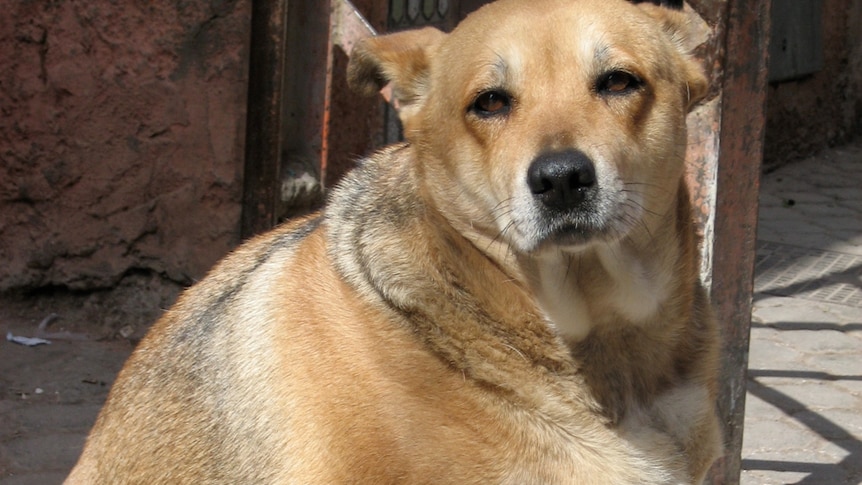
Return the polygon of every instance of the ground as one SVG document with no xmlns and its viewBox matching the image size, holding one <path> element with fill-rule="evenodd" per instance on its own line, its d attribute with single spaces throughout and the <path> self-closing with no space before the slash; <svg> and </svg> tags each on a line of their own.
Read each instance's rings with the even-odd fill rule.
<svg viewBox="0 0 862 485">
<path fill-rule="evenodd" d="M 0 422 L 0 484 L 40 484 L 60 483 L 77 459 L 86 435 L 107 395 L 110 385 L 127 357 L 148 326 L 176 297 L 180 286 L 156 276 L 138 274 L 127 277 L 120 286 L 110 291 L 79 293 L 58 290 L 29 294 L 14 294 L 0 296 L 0 416 L 4 417 Z M 5 339 L 8 333 L 28 337 L 47 337 L 51 344 L 29 347 L 13 344 Z"/>
</svg>

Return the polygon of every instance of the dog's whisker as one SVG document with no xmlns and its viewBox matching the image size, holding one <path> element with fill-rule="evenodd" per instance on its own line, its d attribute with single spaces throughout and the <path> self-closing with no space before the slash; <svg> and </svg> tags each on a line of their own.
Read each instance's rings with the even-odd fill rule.
<svg viewBox="0 0 862 485">
<path fill-rule="evenodd" d="M 571 272 L 573 264 L 573 260 L 574 256 L 572 254 L 560 251 L 560 254 L 566 266 L 566 268 L 563 273 L 562 280 L 558 283 L 561 285 L 565 285 L 569 280 L 569 276 Z"/>
<path fill-rule="evenodd" d="M 495 215 L 494 216 L 491 220 L 491 221 L 496 223 L 497 222 L 501 219 L 510 215 L 514 213 L 514 209 L 508 208 L 510 209 L 501 212 Z"/>
<path fill-rule="evenodd" d="M 507 225 L 503 227 L 488 244 L 485 251 L 490 251 L 491 247 L 498 242 L 502 242 L 506 244 L 507 248 L 511 248 L 509 244 L 503 237 L 506 232 L 512 227 L 513 227 L 516 221 L 512 220 L 507 223 Z M 508 253 L 510 253 L 513 251 L 509 250 Z"/>
<path fill-rule="evenodd" d="M 624 207 L 629 205 L 634 206 L 638 208 L 645 213 L 654 216 L 660 216 L 664 215 L 650 209 L 642 203 L 636 200 L 630 198 L 623 203 Z"/>
<path fill-rule="evenodd" d="M 669 189 L 657 184 L 634 182 L 624 183 L 621 192 L 638 194 L 646 197 L 647 196 L 667 195 L 671 193 Z M 652 194 L 639 190 L 637 190 L 642 187 L 646 187 L 654 190 L 656 193 Z"/>
<path fill-rule="evenodd" d="M 663 185 L 653 183 L 645 182 L 640 182 L 636 181 L 634 182 L 624 182 L 623 185 L 626 186 L 644 186 L 654 188 L 664 189 Z"/>
<path fill-rule="evenodd" d="M 506 342 L 503 342 L 503 345 L 511 350 L 517 354 L 526 362 L 530 362 L 529 358 L 520 350 L 514 346 Z"/>
</svg>

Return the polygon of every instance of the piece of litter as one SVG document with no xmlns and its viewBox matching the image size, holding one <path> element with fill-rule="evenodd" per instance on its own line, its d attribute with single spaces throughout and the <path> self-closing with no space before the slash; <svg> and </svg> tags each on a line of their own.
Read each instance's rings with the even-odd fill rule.
<svg viewBox="0 0 862 485">
<path fill-rule="evenodd" d="M 35 394 L 43 394 L 44 390 L 41 388 L 36 388 L 34 391 Z"/>
<path fill-rule="evenodd" d="M 32 337 L 16 336 L 9 332 L 8 331 L 6 338 L 9 341 L 18 344 L 32 347 L 44 344 L 50 344 L 51 342 L 45 339 Z"/>
<path fill-rule="evenodd" d="M 49 324 L 60 317 L 55 313 L 51 313 L 43 319 L 37 327 L 40 333 L 45 332 Z"/>
<path fill-rule="evenodd" d="M 134 326 L 130 325 L 126 325 L 120 328 L 118 333 L 124 338 L 128 339 L 134 334 L 135 330 Z"/>
</svg>

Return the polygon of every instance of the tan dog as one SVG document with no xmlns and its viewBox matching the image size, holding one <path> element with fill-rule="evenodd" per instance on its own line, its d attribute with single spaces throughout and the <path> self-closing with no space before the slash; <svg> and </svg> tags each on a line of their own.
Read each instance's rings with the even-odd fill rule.
<svg viewBox="0 0 862 485">
<path fill-rule="evenodd" d="M 181 298 L 144 339 L 119 376 L 68 483 L 253 483 L 630 484 L 699 482 L 719 452 L 720 440 L 715 412 L 716 333 L 704 291 L 698 284 L 696 242 L 683 178 L 686 112 L 706 91 L 705 78 L 683 48 L 684 14 L 612 0 L 505 0 L 478 10 L 449 35 L 429 29 L 370 39 L 354 49 L 349 74 L 353 85 L 369 95 L 389 81 L 400 105 L 407 143 L 387 148 L 361 163 L 333 192 L 323 212 L 283 226 L 242 246 Z"/>
</svg>

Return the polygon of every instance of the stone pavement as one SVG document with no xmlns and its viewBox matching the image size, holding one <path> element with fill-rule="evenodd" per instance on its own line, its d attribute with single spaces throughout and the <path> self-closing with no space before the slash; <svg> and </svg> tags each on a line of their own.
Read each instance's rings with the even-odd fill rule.
<svg viewBox="0 0 862 485">
<path fill-rule="evenodd" d="M 741 484 L 748 485 L 788 484 L 862 484 L 862 138 L 854 143 L 782 168 L 764 177 L 761 186 L 754 306 L 752 323 Z"/>
<path fill-rule="evenodd" d="M 862 482 L 862 139 L 852 144 L 782 168 L 764 177 L 762 184 L 755 304 L 751 338 L 749 387 L 744 438 L 742 485 L 787 484 L 854 484 Z M 104 342 L 82 339 L 74 331 L 46 346 L 26 348 L 0 340 L 0 484 L 59 484 L 76 459 L 88 431 L 118 369 L 132 348 L 127 342 Z M 0 303 L 0 333 L 32 334 L 36 325 L 54 308 Z M 51 329 L 61 333 L 65 324 L 61 318 Z"/>
</svg>

